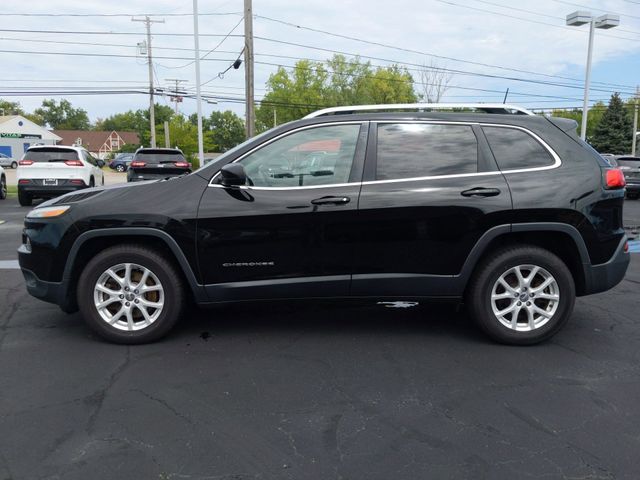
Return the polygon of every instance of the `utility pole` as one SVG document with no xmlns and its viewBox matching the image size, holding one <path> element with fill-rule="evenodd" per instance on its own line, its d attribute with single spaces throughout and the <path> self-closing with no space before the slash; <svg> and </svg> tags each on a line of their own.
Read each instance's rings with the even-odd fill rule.
<svg viewBox="0 0 640 480">
<path fill-rule="evenodd" d="M 165 81 L 170 82 L 175 82 L 175 84 L 174 95 L 169 98 L 175 103 L 175 113 L 177 116 L 178 112 L 178 104 L 183 100 L 179 93 L 179 84 L 185 82 L 187 82 L 187 80 L 181 79 L 165 79 Z"/>
<path fill-rule="evenodd" d="M 244 58 L 245 62 L 245 79 L 246 111 L 246 133 L 248 139 L 255 135 L 254 74 L 253 32 L 252 0 L 244 0 L 244 16 L 245 38 Z"/>
<path fill-rule="evenodd" d="M 640 86 L 637 86 L 636 91 L 634 110 L 633 128 L 632 149 L 631 155 L 634 156 L 636 155 L 637 136 L 638 130 L 638 114 L 640 98 Z"/>
<path fill-rule="evenodd" d="M 151 145 L 152 149 L 156 147 L 155 116 L 154 94 L 153 71 L 152 56 L 151 37 L 151 33 L 150 29 L 151 23 L 164 23 L 164 20 L 152 20 L 149 16 L 145 16 L 145 19 L 140 19 L 132 18 L 132 21 L 145 23 L 146 27 L 147 41 L 147 53 L 148 67 L 149 85 L 150 105 L 149 109 L 150 123 Z"/>
<path fill-rule="evenodd" d="M 197 113 L 198 148 L 199 161 L 199 165 L 203 165 L 204 159 L 203 133 L 201 88 L 200 71 L 199 35 L 199 28 L 198 7 L 197 0 L 193 0 L 194 39 L 196 78 L 196 91 Z"/>
<path fill-rule="evenodd" d="M 170 136 L 169 123 L 168 121 L 164 121 L 164 128 L 165 142 L 165 146 L 166 148 L 170 148 Z"/>
</svg>

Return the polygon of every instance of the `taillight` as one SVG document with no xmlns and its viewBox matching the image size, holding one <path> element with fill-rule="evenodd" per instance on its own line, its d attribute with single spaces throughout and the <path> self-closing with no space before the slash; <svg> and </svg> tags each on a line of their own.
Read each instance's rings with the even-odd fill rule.
<svg viewBox="0 0 640 480">
<path fill-rule="evenodd" d="M 19 163 L 20 166 L 28 166 L 33 164 L 34 162 L 31 160 L 20 160 Z"/>
<path fill-rule="evenodd" d="M 617 189 L 624 188 L 626 184 L 625 178 L 623 172 L 619 169 L 608 169 L 605 174 L 605 188 L 610 189 Z"/>
<path fill-rule="evenodd" d="M 31 183 L 31 180 L 27 179 L 21 179 L 17 182 L 20 184 L 27 184 Z"/>
<path fill-rule="evenodd" d="M 189 163 L 185 162 L 175 162 L 175 166 L 177 167 L 184 168 L 188 168 L 190 166 Z"/>
<path fill-rule="evenodd" d="M 83 163 L 81 161 L 77 160 L 67 160 L 63 162 L 68 166 L 81 167 L 83 166 Z"/>
<path fill-rule="evenodd" d="M 130 165 L 130 166 L 135 168 L 136 167 L 142 167 L 146 166 L 146 162 L 140 161 L 132 161 Z"/>
<path fill-rule="evenodd" d="M 85 185 L 84 181 L 80 179 L 71 179 L 70 182 L 71 184 L 80 185 Z"/>
</svg>

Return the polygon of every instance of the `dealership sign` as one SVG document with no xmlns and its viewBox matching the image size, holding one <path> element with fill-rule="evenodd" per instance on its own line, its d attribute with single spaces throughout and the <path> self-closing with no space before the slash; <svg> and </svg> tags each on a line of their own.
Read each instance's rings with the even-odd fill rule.
<svg viewBox="0 0 640 480">
<path fill-rule="evenodd" d="M 1 133 L 0 131 L 0 138 L 13 138 L 34 139 L 41 139 L 43 135 L 34 134 L 30 134 L 8 133 Z"/>
</svg>

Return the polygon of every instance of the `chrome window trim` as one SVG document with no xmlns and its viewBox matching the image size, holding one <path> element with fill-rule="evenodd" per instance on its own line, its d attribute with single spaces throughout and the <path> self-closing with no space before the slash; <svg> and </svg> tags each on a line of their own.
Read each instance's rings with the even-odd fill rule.
<svg viewBox="0 0 640 480">
<path fill-rule="evenodd" d="M 517 173 L 524 173 L 556 169 L 562 165 L 562 161 L 555 151 L 539 136 L 525 127 L 504 124 L 461 121 L 415 120 L 369 120 L 378 124 L 417 123 L 434 124 L 473 125 L 516 129 L 524 132 L 531 136 L 555 159 L 553 164 L 544 166 L 518 169 L 499 170 L 488 172 L 481 172 L 432 176 L 414 177 L 398 179 L 380 180 L 311 186 L 267 187 L 242 186 L 236 187 L 245 190 L 280 190 L 334 188 L 358 185 L 369 185 L 391 183 L 412 182 L 417 181 L 486 176 Z M 364 121 L 349 121 L 341 122 L 334 122 L 310 125 L 298 128 L 282 134 L 247 152 L 231 163 L 239 161 L 253 152 L 274 141 L 283 137 L 299 131 L 323 126 L 349 124 L 362 124 Z M 218 177 L 219 171 L 211 180 L 207 187 L 228 188 L 220 184 L 211 183 Z"/>
</svg>

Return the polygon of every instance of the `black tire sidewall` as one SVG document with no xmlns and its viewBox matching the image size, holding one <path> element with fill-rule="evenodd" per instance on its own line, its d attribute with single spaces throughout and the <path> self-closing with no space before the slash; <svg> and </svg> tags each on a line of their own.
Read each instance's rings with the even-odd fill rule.
<svg viewBox="0 0 640 480">
<path fill-rule="evenodd" d="M 6 181 L 5 177 L 2 177 L 0 180 L 0 199 L 4 200 L 7 196 L 7 192 Z"/>
<path fill-rule="evenodd" d="M 145 249 L 131 249 L 115 247 L 109 251 L 105 251 L 95 257 L 84 269 L 79 279 L 77 293 L 78 305 L 85 321 L 92 330 L 102 337 L 112 342 L 126 344 L 137 344 L 155 341 L 164 336 L 175 324 L 181 315 L 184 302 L 183 289 L 179 274 L 171 264 L 153 252 Z M 148 327 L 137 331 L 122 331 L 108 325 L 95 309 L 93 297 L 95 284 L 102 273 L 108 268 L 121 263 L 135 263 L 149 269 L 157 276 L 161 283 L 164 291 L 164 306 L 159 318 Z"/>
<path fill-rule="evenodd" d="M 33 197 L 29 194 L 25 192 L 20 189 L 18 189 L 18 196 L 19 204 L 22 206 L 30 206 L 32 205 Z"/>
<path fill-rule="evenodd" d="M 573 279 L 569 270 L 559 258 L 550 252 L 535 247 L 507 250 L 497 255 L 485 265 L 475 283 L 471 301 L 475 319 L 482 329 L 494 339 L 503 343 L 522 345 L 539 343 L 551 337 L 565 325 L 571 315 L 575 300 L 575 287 Z M 543 326 L 532 331 L 526 332 L 515 331 L 501 324 L 492 311 L 490 298 L 493 287 L 498 278 L 510 268 L 526 264 L 538 265 L 548 271 L 555 279 L 558 285 L 560 297 L 558 308 L 552 318 Z"/>
</svg>

